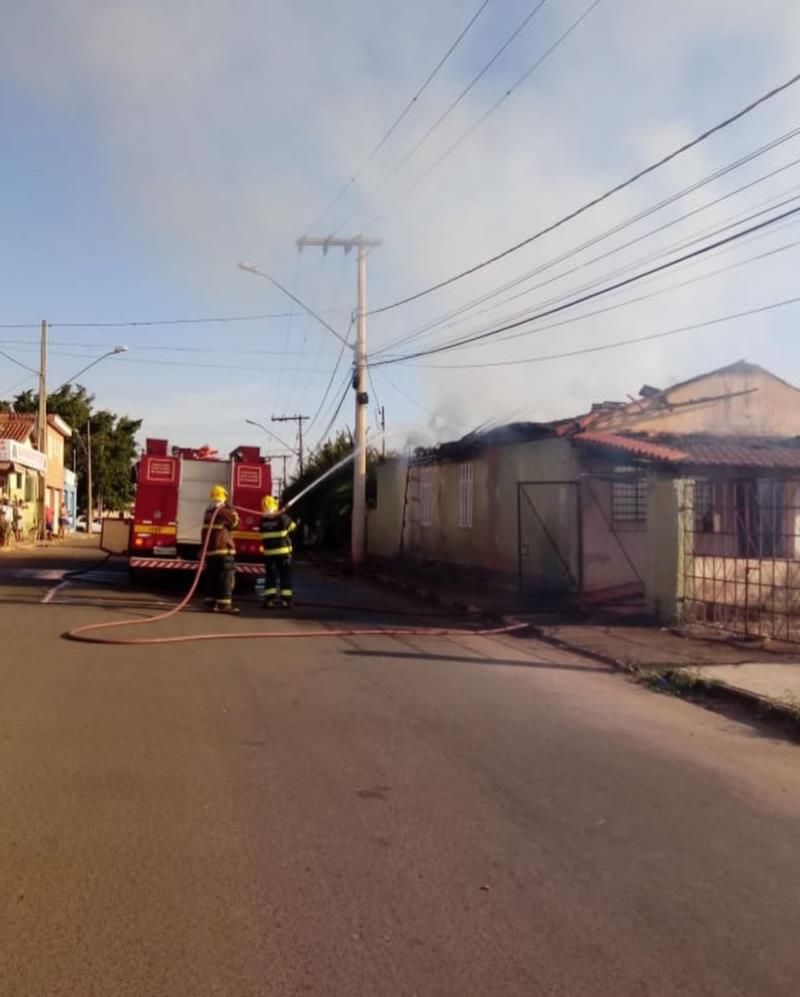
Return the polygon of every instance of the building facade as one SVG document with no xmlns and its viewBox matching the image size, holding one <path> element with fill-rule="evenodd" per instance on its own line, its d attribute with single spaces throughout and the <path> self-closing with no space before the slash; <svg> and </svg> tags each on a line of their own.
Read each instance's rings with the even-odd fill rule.
<svg viewBox="0 0 800 997">
<path fill-rule="evenodd" d="M 48 416 L 46 452 L 42 453 L 38 447 L 36 417 L 32 415 L 0 412 L 0 493 L 20 503 L 23 515 L 23 531 L 26 536 L 34 534 L 39 527 L 41 500 L 57 513 L 65 494 L 64 469 L 65 440 L 73 433 L 68 424 L 58 416 Z"/>
<path fill-rule="evenodd" d="M 592 602 L 640 596 L 662 621 L 692 620 L 746 632 L 800 639 L 800 391 L 760 367 L 741 362 L 661 391 L 645 385 L 634 402 L 598 404 L 581 416 L 548 424 L 515 424 L 416 453 L 410 461 L 390 460 L 378 468 L 377 503 L 368 522 L 368 552 L 374 557 L 397 558 L 462 574 L 484 585 L 538 596 L 570 593 Z"/>
</svg>

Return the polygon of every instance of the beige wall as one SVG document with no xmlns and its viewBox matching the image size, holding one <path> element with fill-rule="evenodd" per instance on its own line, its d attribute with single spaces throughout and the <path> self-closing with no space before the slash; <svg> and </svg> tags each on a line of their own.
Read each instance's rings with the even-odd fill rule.
<svg viewBox="0 0 800 997">
<path fill-rule="evenodd" d="M 412 464 L 410 468 L 404 549 L 414 557 L 490 571 L 517 574 L 519 553 L 517 503 L 517 483 L 521 481 L 577 480 L 577 462 L 569 441 L 559 439 L 546 440 L 492 447 L 475 454 L 470 461 L 455 460 L 429 465 L 431 476 L 431 525 L 423 527 L 420 522 L 420 478 L 424 465 Z M 370 512 L 368 523 L 368 554 L 375 556 L 393 556 L 398 550 L 406 476 L 405 461 L 388 461 L 378 468 L 377 507 Z M 459 485 L 460 465 L 466 462 L 473 464 L 473 526 L 469 528 L 459 527 Z M 537 498 L 537 507 L 548 522 L 565 523 L 557 490 L 542 492 Z M 541 550 L 530 555 L 545 557 L 547 552 L 544 544 Z"/>
<path fill-rule="evenodd" d="M 729 370 L 708 375 L 666 392 L 665 401 L 681 407 L 671 410 L 658 401 L 640 403 L 649 410 L 636 413 L 634 404 L 611 414 L 592 425 L 592 429 L 671 434 L 703 434 L 782 437 L 800 435 L 800 391 L 754 365 L 739 365 Z M 730 396 L 714 401 L 700 401 L 720 396 Z"/>
<path fill-rule="evenodd" d="M 408 460 L 392 458 L 379 464 L 376 470 L 377 491 L 377 503 L 375 507 L 368 510 L 367 523 L 367 551 L 370 556 L 391 558 L 398 554 L 400 540 Z"/>
<path fill-rule="evenodd" d="M 597 475 L 588 474 L 582 481 L 584 591 L 589 592 L 644 584 L 647 570 L 647 545 L 646 522 L 614 523 L 612 519 L 612 483 L 605 468 L 605 476 L 599 476 L 600 469 L 596 468 Z"/>
</svg>

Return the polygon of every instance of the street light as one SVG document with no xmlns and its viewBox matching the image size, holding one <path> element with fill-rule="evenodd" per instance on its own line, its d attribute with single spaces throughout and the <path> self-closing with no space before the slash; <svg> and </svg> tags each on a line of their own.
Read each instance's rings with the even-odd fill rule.
<svg viewBox="0 0 800 997">
<path fill-rule="evenodd" d="M 264 425 L 254 420 L 246 419 L 245 422 L 249 425 L 259 428 L 272 438 L 278 442 L 295 457 L 299 460 L 300 456 L 299 452 L 284 441 Z M 281 455 L 283 462 L 283 477 L 281 481 L 282 486 L 281 491 L 288 485 L 286 465 L 287 463 L 287 454 Z"/>
<path fill-rule="evenodd" d="M 40 416 L 42 441 L 41 448 L 46 455 L 46 438 L 47 434 L 46 411 L 46 387 L 45 383 L 46 361 L 46 343 L 45 334 L 43 329 L 42 367 L 38 373 L 40 380 Z M 87 430 L 87 532 L 91 536 L 93 520 L 92 493 L 92 465 L 90 423 L 89 419 Z M 108 357 L 127 352 L 128 346 L 116 346 L 94 360 L 62 383 L 53 393 L 73 382 L 84 373 Z M 42 474 L 41 517 L 41 529 L 44 530 L 46 494 L 46 470 Z"/>
</svg>

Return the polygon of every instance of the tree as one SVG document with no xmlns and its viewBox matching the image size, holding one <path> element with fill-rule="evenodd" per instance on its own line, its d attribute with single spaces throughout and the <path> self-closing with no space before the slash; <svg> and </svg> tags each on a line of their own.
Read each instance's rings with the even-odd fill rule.
<svg viewBox="0 0 800 997">
<path fill-rule="evenodd" d="M 324 442 L 307 459 L 303 473 L 285 489 L 282 498 L 284 502 L 299 494 L 338 464 L 343 465 L 316 487 L 312 488 L 293 508 L 293 513 L 313 530 L 320 546 L 345 546 L 349 543 L 352 511 L 352 469 L 353 439 L 348 431 L 340 431 L 335 437 Z M 367 454 L 367 490 L 374 492 L 375 466 L 378 460 L 378 452 L 370 448 Z"/>
<path fill-rule="evenodd" d="M 71 426 L 74 435 L 65 441 L 65 466 L 76 469 L 78 477 L 78 504 L 83 508 L 87 508 L 88 461 L 87 428 L 91 422 L 94 505 L 98 508 L 121 510 L 127 507 L 133 499 L 134 489 L 131 479 L 131 468 L 136 458 L 135 436 L 141 426 L 141 420 L 135 420 L 106 411 L 92 412 L 93 396 L 88 394 L 83 386 L 64 385 L 47 398 L 48 413 L 60 416 Z M 20 413 L 35 414 L 38 410 L 38 394 L 28 390 L 17 395 L 12 402 L 0 402 L 0 410 L 13 410 Z"/>
</svg>

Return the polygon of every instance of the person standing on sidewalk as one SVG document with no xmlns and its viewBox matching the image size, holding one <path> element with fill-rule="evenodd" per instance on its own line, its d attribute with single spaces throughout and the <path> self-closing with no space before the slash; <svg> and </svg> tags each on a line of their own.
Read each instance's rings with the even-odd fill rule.
<svg viewBox="0 0 800 997">
<path fill-rule="evenodd" d="M 202 535 L 203 543 L 208 538 L 205 564 L 207 587 L 206 607 L 209 611 L 236 614 L 240 611 L 231 604 L 235 580 L 235 545 L 233 532 L 239 525 L 239 516 L 229 502 L 227 490 L 222 485 L 215 485 L 210 492 L 211 505 L 206 510 Z"/>
<path fill-rule="evenodd" d="M 21 542 L 22 536 L 22 510 L 19 498 L 14 500 L 12 512 L 12 520 L 14 537 L 17 543 Z"/>
<path fill-rule="evenodd" d="M 262 500 L 263 515 L 260 522 L 260 531 L 265 561 L 265 573 L 264 608 L 271 608 L 279 604 L 286 608 L 291 607 L 293 596 L 291 572 L 292 550 L 291 533 L 296 529 L 296 525 L 287 514 L 279 509 L 278 501 L 271 495 L 266 495 Z"/>
</svg>

